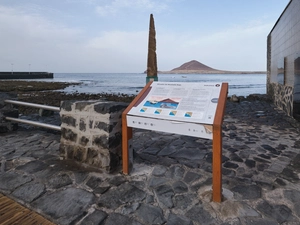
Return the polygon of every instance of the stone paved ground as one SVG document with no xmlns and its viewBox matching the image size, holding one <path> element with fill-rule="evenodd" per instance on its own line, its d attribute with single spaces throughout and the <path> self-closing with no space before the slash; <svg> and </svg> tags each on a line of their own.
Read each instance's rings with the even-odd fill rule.
<svg viewBox="0 0 300 225">
<path fill-rule="evenodd" d="M 8 134 L 0 134 L 0 192 L 37 211 L 57 224 L 102 224 L 106 225 L 127 224 L 139 225 L 154 224 L 182 225 L 219 224 L 271 225 L 276 224 L 295 225 L 300 223 L 300 148 L 299 123 L 285 116 L 281 111 L 275 110 L 273 105 L 263 101 L 244 102 L 238 103 L 228 102 L 223 129 L 223 190 L 224 200 L 221 204 L 211 202 L 211 193 L 212 175 L 211 171 L 212 141 L 192 137 L 140 130 L 134 130 L 134 167 L 130 176 L 124 176 L 118 171 L 113 174 L 108 174 L 75 165 L 61 160 L 58 152 L 60 137 L 58 132 L 49 132 L 43 129 L 22 126 L 19 131 Z"/>
</svg>

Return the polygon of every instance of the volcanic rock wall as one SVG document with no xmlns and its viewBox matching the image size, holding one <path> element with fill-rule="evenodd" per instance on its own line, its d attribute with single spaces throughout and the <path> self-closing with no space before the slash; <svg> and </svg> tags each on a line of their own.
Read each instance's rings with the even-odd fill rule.
<svg viewBox="0 0 300 225">
<path fill-rule="evenodd" d="M 115 170 L 121 162 L 121 144 L 122 140 L 121 131 L 121 114 L 128 105 L 128 103 L 91 101 L 64 101 L 61 105 L 61 109 L 60 113 L 61 119 L 61 137 L 60 152 L 64 159 L 71 159 L 95 168 L 100 168 L 109 172 Z"/>
</svg>

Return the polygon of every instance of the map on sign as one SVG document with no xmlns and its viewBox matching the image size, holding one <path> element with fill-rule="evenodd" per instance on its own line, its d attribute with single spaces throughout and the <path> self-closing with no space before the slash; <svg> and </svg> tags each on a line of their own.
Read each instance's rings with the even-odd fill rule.
<svg viewBox="0 0 300 225">
<path fill-rule="evenodd" d="M 146 96 L 136 105 L 129 111 L 128 115 L 151 118 L 171 120 L 176 121 L 197 123 L 204 124 L 213 124 L 215 114 L 222 83 L 202 83 L 180 82 L 153 82 L 150 87 L 150 90 Z"/>
</svg>

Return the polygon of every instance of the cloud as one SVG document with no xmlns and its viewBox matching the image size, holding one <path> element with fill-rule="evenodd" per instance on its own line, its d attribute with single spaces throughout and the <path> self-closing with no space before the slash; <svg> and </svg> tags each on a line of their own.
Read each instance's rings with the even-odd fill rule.
<svg viewBox="0 0 300 225">
<path fill-rule="evenodd" d="M 0 67 L 4 69 L 8 67 L 7 65 L 14 63 L 15 67 L 20 70 L 25 69 L 29 63 L 31 64 L 33 69 L 35 68 L 39 69 L 48 64 L 56 62 L 56 59 L 62 60 L 63 56 L 66 56 L 68 51 L 71 51 L 79 46 L 83 39 L 83 33 L 77 29 L 71 29 L 58 24 L 54 24 L 40 16 L 36 15 L 25 14 L 22 11 L 0 6 L 0 28 L 1 32 L 0 39 L 0 46 L 1 50 L 0 59 Z"/>
<path fill-rule="evenodd" d="M 79 29 L 69 28 L 60 24 L 53 23 L 37 14 L 26 14 L 21 11 L 10 8 L 0 6 L 0 25 L 2 29 L 6 31 L 1 34 L 0 38 L 7 38 L 8 41 L 10 38 L 21 39 L 21 37 L 18 37 L 18 34 L 26 35 L 25 40 L 31 38 L 37 41 L 42 40 L 48 40 L 51 38 L 52 42 L 57 42 L 69 40 L 70 37 L 75 37 L 81 36 L 81 32 Z"/>
<path fill-rule="evenodd" d="M 84 31 L 83 29 L 68 27 L 61 23 L 46 19 L 44 15 L 35 13 L 29 14 L 19 9 L 0 6 L 0 28 L 1 32 L 0 39 L 0 70 L 10 70 L 13 62 L 15 70 L 27 70 L 30 63 L 32 71 L 47 70 L 54 72 L 142 72 L 146 69 L 148 38 L 148 26 L 143 30 L 130 32 L 122 30 L 103 31 L 95 35 Z M 266 38 L 273 25 L 259 21 L 253 21 L 247 24 L 235 26 L 212 33 L 203 33 L 193 30 L 178 32 L 173 32 L 160 26 L 156 28 L 158 70 L 170 70 L 190 60 L 194 59 L 217 69 L 230 70 L 266 70 Z M 128 7 L 135 2 L 140 2 L 140 6 L 152 7 L 148 0 L 140 1 L 133 1 L 125 0 L 119 7 Z M 114 0 L 110 5 L 115 4 L 122 1 Z"/>
<path fill-rule="evenodd" d="M 90 48 L 99 49 L 117 49 L 121 51 L 127 50 L 131 50 L 133 52 L 140 52 L 141 47 L 146 46 L 147 46 L 147 42 L 148 34 L 146 31 L 135 32 L 131 32 L 119 31 L 115 30 L 117 31 L 104 32 L 101 36 L 90 39 L 88 45 L 86 45 Z"/>
<path fill-rule="evenodd" d="M 272 24 L 257 22 L 251 22 L 243 26 L 236 26 L 216 32 L 203 34 L 204 33 L 191 32 L 185 34 L 157 32 L 157 51 L 158 55 L 159 69 L 164 70 L 169 70 L 183 63 L 194 59 L 217 69 L 230 70 L 266 70 L 266 38 L 272 26 Z"/>
<path fill-rule="evenodd" d="M 97 60 L 101 68 L 107 71 L 120 72 L 142 72 L 146 69 L 147 53 L 147 49 L 148 33 L 145 31 L 136 32 L 114 31 L 105 32 L 99 36 L 89 39 L 86 48 Z"/>
<path fill-rule="evenodd" d="M 63 0 L 68 3 L 73 3 L 71 4 L 75 3 L 79 3 L 90 4 L 95 4 L 97 0 Z"/>
<path fill-rule="evenodd" d="M 121 13 L 125 10 L 140 11 L 152 10 L 150 11 L 158 13 L 168 9 L 168 5 L 169 1 L 167 0 L 155 0 L 157 1 L 151 0 L 113 0 L 106 3 L 105 3 L 96 7 L 96 12 L 101 16 L 105 16 L 118 15 L 116 14 Z"/>
<path fill-rule="evenodd" d="M 116 31 L 104 32 L 97 36 L 86 36 L 83 30 L 66 27 L 61 24 L 54 23 L 38 15 L 32 14 L 26 14 L 19 10 L 0 6 L 0 28 L 1 32 L 0 39 L 0 66 L 1 70 L 11 70 L 11 65 L 13 62 L 15 71 L 27 71 L 30 63 L 32 71 L 42 71 L 47 70 L 55 72 L 143 72 L 146 67 L 147 35 L 147 31 L 134 32 Z"/>
</svg>

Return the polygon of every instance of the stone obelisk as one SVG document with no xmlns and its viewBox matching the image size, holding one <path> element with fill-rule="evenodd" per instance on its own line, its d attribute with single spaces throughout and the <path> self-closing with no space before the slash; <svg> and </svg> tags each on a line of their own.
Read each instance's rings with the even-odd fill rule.
<svg viewBox="0 0 300 225">
<path fill-rule="evenodd" d="M 146 83 L 148 83 L 150 81 L 158 81 L 157 72 L 157 66 L 156 47 L 156 33 L 155 28 L 153 15 L 151 13 L 150 18 L 149 30 L 148 49 L 148 53 L 147 68 L 147 72 Z"/>
</svg>

